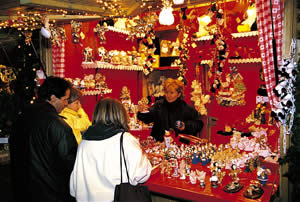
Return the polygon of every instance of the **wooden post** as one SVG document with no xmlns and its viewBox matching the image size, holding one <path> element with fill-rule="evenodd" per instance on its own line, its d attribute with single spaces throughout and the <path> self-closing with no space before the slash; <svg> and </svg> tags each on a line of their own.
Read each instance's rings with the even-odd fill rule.
<svg viewBox="0 0 300 202">
<path fill-rule="evenodd" d="M 297 5 L 297 0 L 290 0 L 288 1 L 284 1 L 284 10 L 283 31 L 283 38 L 282 57 L 284 58 L 288 58 L 289 56 L 290 46 L 292 39 L 292 38 L 296 38 L 296 28 L 297 28 L 296 24 L 297 8 L 296 3 Z M 281 201 L 294 201 L 291 197 L 292 188 L 290 183 L 287 177 L 283 177 L 283 176 L 288 170 L 288 164 L 285 164 L 280 166 L 280 184 L 279 188 Z M 281 126 L 280 131 L 280 156 L 282 157 L 285 155 L 283 145 L 284 147 L 284 139 L 283 126 Z M 288 149 L 290 145 L 290 139 L 292 134 L 290 134 L 290 135 L 286 137 L 286 149 Z"/>
</svg>

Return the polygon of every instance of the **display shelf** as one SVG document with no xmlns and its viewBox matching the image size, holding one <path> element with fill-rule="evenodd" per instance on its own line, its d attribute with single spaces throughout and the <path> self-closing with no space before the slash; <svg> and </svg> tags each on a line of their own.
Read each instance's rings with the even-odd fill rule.
<svg viewBox="0 0 300 202">
<path fill-rule="evenodd" d="M 261 62 L 261 58 L 245 58 L 243 59 L 228 59 L 228 63 L 233 64 L 238 64 L 253 63 L 259 63 Z M 209 64 L 213 61 L 211 60 L 201 60 L 200 64 Z"/>
<path fill-rule="evenodd" d="M 201 60 L 200 64 L 210 64 L 212 61 L 213 60 Z"/>
<path fill-rule="evenodd" d="M 177 70 L 181 67 L 177 66 L 160 66 L 162 67 L 154 68 L 152 69 L 154 70 Z"/>
<path fill-rule="evenodd" d="M 237 33 L 233 33 L 231 34 L 233 38 L 238 38 L 247 37 L 258 36 L 258 31 L 250 31 L 252 32 L 247 32 Z"/>
<path fill-rule="evenodd" d="M 90 95 L 98 95 L 102 94 L 100 95 L 108 94 L 112 92 L 112 89 L 103 88 L 103 89 L 86 90 L 83 90 L 83 95 L 87 96 Z"/>
<path fill-rule="evenodd" d="M 258 36 L 258 31 L 252 31 L 250 32 L 235 33 L 231 33 L 232 37 L 235 38 L 250 37 L 254 36 Z M 213 39 L 213 35 L 206 35 L 208 36 L 203 36 L 198 38 L 194 38 L 193 41 L 202 41 L 211 40 Z"/>
<path fill-rule="evenodd" d="M 261 62 L 261 58 L 246 58 L 244 59 L 229 59 L 228 62 L 232 64 L 237 64 L 252 63 L 259 63 Z"/>
<path fill-rule="evenodd" d="M 142 71 L 143 69 L 143 67 L 138 65 L 117 65 L 105 62 L 95 61 L 97 62 L 82 62 L 81 66 L 85 69 L 97 69 L 95 68 L 104 69 L 122 70 L 133 71 Z"/>
</svg>

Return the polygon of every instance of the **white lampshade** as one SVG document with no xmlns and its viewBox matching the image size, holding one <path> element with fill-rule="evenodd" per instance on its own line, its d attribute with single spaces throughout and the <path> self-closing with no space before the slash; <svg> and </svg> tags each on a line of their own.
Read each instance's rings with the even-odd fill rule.
<svg viewBox="0 0 300 202">
<path fill-rule="evenodd" d="M 179 5 L 184 3 L 184 0 L 173 0 L 173 2 L 175 5 Z"/>
<path fill-rule="evenodd" d="M 172 10 L 174 10 L 170 7 L 163 7 L 159 15 L 159 23 L 163 25 L 172 25 L 174 22 L 174 17 L 172 13 Z"/>
</svg>

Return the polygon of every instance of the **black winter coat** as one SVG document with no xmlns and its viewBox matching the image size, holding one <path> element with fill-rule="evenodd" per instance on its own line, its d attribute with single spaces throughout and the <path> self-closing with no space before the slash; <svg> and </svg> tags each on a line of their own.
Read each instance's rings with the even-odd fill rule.
<svg viewBox="0 0 300 202">
<path fill-rule="evenodd" d="M 9 138 L 11 158 L 13 193 L 16 202 L 22 201 L 43 202 L 73 201 L 74 199 L 70 196 L 69 187 L 69 180 L 75 161 L 77 149 L 77 143 L 71 128 L 68 125 L 57 113 L 55 108 L 50 104 L 45 101 L 40 103 L 31 105 L 25 109 L 16 122 L 14 127 L 15 131 Z"/>
<path fill-rule="evenodd" d="M 198 132 L 200 132 L 203 127 L 203 123 L 201 119 L 200 114 L 195 109 L 180 98 L 178 98 L 175 102 L 169 103 L 164 99 L 159 100 L 155 102 L 155 104 L 150 107 L 148 113 L 144 113 L 138 112 L 137 118 L 147 124 L 154 122 L 153 127 L 151 132 L 151 136 L 152 136 L 158 141 L 163 141 L 164 139 L 165 130 L 169 130 L 171 128 L 175 130 L 175 134 L 177 135 L 180 133 L 184 134 L 188 134 L 196 136 Z M 176 122 L 177 120 L 181 121 L 185 123 L 185 128 L 183 131 L 179 131 L 176 127 Z"/>
</svg>

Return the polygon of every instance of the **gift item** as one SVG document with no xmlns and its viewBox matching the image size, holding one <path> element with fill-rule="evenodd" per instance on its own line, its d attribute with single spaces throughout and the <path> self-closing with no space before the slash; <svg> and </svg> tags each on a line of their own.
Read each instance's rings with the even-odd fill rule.
<svg viewBox="0 0 300 202">
<path fill-rule="evenodd" d="M 237 26 L 237 31 L 240 32 L 248 32 L 252 31 L 257 30 L 256 21 L 256 7 L 255 3 L 252 3 L 248 8 L 248 9 L 244 15 L 244 19 L 245 18 L 240 25 Z"/>
<path fill-rule="evenodd" d="M 89 48 L 91 47 L 86 47 L 84 50 L 83 55 L 84 53 L 84 61 L 85 63 L 92 62 L 93 62 L 93 49 Z"/>
<path fill-rule="evenodd" d="M 258 167 L 257 170 L 257 178 L 261 185 L 264 186 L 266 185 L 268 180 L 268 175 L 272 172 L 268 169 L 266 169 L 263 165 L 262 167 Z"/>
<path fill-rule="evenodd" d="M 84 35 L 81 31 L 80 33 L 81 29 L 81 23 L 79 22 L 77 22 L 73 20 L 71 21 L 72 35 L 73 43 L 75 43 L 76 44 L 80 42 L 80 38 L 82 38 L 83 40 L 84 36 Z"/>
<path fill-rule="evenodd" d="M 215 169 L 212 173 L 212 176 L 210 177 L 211 187 L 213 188 L 217 188 L 218 186 L 218 182 L 219 184 L 218 180 L 219 180 L 216 174 L 216 173 Z"/>
<path fill-rule="evenodd" d="M 131 101 L 131 98 L 130 91 L 127 86 L 123 86 L 120 93 L 120 99 L 122 102 L 125 101 Z"/>
<path fill-rule="evenodd" d="M 171 136 L 170 131 L 167 131 L 165 130 L 164 140 L 166 148 L 168 149 L 169 148 L 172 141 L 172 137 Z"/>
<path fill-rule="evenodd" d="M 163 57 L 167 57 L 171 55 L 172 43 L 171 41 L 167 40 L 161 40 L 160 45 L 160 56 Z"/>
<path fill-rule="evenodd" d="M 250 185 L 245 191 L 244 190 L 243 196 L 247 198 L 253 199 L 257 199 L 261 197 L 263 195 L 264 191 L 260 186 L 259 184 L 253 183 L 251 184 Z"/>
</svg>

